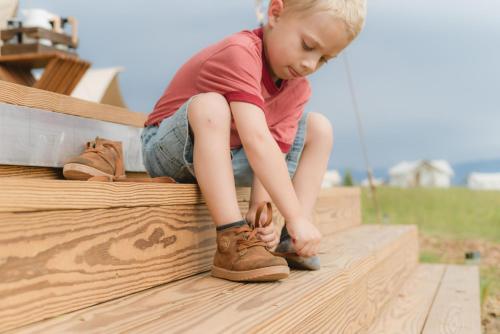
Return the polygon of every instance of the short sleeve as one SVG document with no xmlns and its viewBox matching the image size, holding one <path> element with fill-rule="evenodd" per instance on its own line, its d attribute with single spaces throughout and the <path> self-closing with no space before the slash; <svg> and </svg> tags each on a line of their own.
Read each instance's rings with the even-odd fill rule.
<svg viewBox="0 0 500 334">
<path fill-rule="evenodd" d="M 265 105 L 261 90 L 262 70 L 262 61 L 260 53 L 250 47 L 238 44 L 232 44 L 219 51 L 215 54 L 209 57 L 204 63 L 201 68 L 197 82 L 199 91 L 216 91 L 220 92 L 224 95 L 228 102 L 245 102 L 253 104 L 264 110 Z"/>
<path fill-rule="evenodd" d="M 311 89 L 308 82 L 307 83 L 296 88 L 292 98 L 287 101 L 294 101 L 286 107 L 286 113 L 284 113 L 284 117 L 277 121 L 274 125 L 269 128 L 278 145 L 283 153 L 287 153 L 289 152 L 297 134 L 298 125 L 304 112 L 305 107 L 311 96 Z"/>
</svg>

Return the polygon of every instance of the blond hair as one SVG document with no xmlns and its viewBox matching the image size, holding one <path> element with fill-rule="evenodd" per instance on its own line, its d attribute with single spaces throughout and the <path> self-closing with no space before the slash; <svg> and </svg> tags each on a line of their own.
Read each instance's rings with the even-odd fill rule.
<svg viewBox="0 0 500 334">
<path fill-rule="evenodd" d="M 327 10 L 333 13 L 335 18 L 344 21 L 350 34 L 353 39 L 359 34 L 364 26 L 366 15 L 366 0 L 283 0 L 285 11 L 294 13 L 305 12 L 312 10 Z"/>
</svg>

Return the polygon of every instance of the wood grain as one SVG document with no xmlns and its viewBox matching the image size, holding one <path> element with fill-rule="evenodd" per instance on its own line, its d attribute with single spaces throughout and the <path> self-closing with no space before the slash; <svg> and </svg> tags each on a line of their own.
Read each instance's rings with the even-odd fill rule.
<svg viewBox="0 0 500 334">
<path fill-rule="evenodd" d="M 0 81 L 0 102 L 46 110 L 71 115 L 137 127 L 142 128 L 147 116 L 145 113 L 134 112 L 119 107 L 91 102 L 64 95 L 12 83 L 4 81 Z"/>
<path fill-rule="evenodd" d="M 381 294 L 386 294 L 391 282 L 385 282 L 383 288 L 375 289 L 368 303 L 363 299 L 367 290 L 380 281 L 395 278 L 402 280 L 400 269 L 393 273 L 386 267 L 409 268 L 414 263 L 407 258 L 417 258 L 416 249 L 407 247 L 408 244 L 416 244 L 416 229 L 411 226 L 393 226 L 383 227 L 370 225 L 358 227 L 327 237 L 321 257 L 323 268 L 318 272 L 293 271 L 291 277 L 281 282 L 258 284 L 243 284 L 219 280 L 206 275 L 199 275 L 123 298 L 26 327 L 19 333 L 34 333 L 79 332 L 92 333 L 115 332 L 180 333 L 197 333 L 204 332 L 217 333 L 228 332 L 239 333 L 262 332 L 277 333 L 290 332 L 305 319 L 309 319 L 322 310 L 325 303 L 340 299 L 345 295 L 358 298 L 349 302 L 365 305 L 368 310 L 378 308 L 370 304 Z M 350 316 L 351 308 L 337 310 L 331 322 L 342 323 L 340 320 Z M 361 294 L 357 294 L 355 289 L 350 288 L 360 282 L 366 286 Z M 315 332 L 315 327 L 307 327 L 307 333 Z M 383 270 L 376 269 L 387 262 Z M 321 322 L 314 325 L 321 326 Z"/>
<path fill-rule="evenodd" d="M 56 210 L 69 210 L 125 208 L 151 206 L 171 206 L 187 204 L 201 204 L 205 202 L 197 185 L 191 184 L 158 184 L 136 183 L 112 183 L 81 181 L 0 179 L 0 212 L 22 212 Z M 248 201 L 250 193 L 248 188 L 238 188 L 238 201 Z"/>
<path fill-rule="evenodd" d="M 0 165 L 0 178 L 17 178 L 40 179 L 63 179 L 62 170 L 61 168 L 43 167 L 19 166 L 13 165 Z"/>
<path fill-rule="evenodd" d="M 315 208 L 315 220 L 320 228 L 323 235 L 330 235 L 347 228 L 361 225 L 361 192 L 359 188 L 351 187 L 342 188 L 336 187 L 334 188 L 327 188 L 322 190 L 317 200 Z"/>
<path fill-rule="evenodd" d="M 0 308 L 0 321 L 10 328 L 133 293 L 147 288 L 208 270 L 212 259 L 214 247 L 213 228 L 209 214 L 197 187 L 193 185 L 167 185 L 123 184 L 93 183 L 73 181 L 50 181 L 22 179 L 0 181 L 0 203 L 9 209 L 8 198 L 14 203 L 24 203 L 22 210 L 0 212 L 0 294 L 2 301 Z M 248 210 L 249 188 L 238 188 L 238 195 L 242 215 Z M 327 197 L 340 197 L 345 192 L 350 197 L 352 189 L 338 189 L 322 193 Z M 326 218 L 336 216 L 323 207 L 322 211 Z M 325 225 L 330 232 L 334 229 L 328 223 L 319 221 L 320 228 Z M 337 215 L 347 220 L 351 215 L 341 213 Z M 353 210 L 332 206 L 331 210 Z M 347 224 L 340 221 L 339 229 Z"/>
<path fill-rule="evenodd" d="M 406 282 L 395 298 L 385 307 L 382 313 L 368 331 L 369 334 L 418 334 L 422 332 L 425 320 L 428 314 L 442 279 L 446 266 L 444 265 L 437 265 L 421 264 L 410 278 Z"/>
<path fill-rule="evenodd" d="M 168 282 L 209 270 L 215 249 L 215 231 L 207 207 L 199 204 L 167 207 L 96 210 L 88 211 L 64 211 L 33 213 L 0 214 L 0 317 L 1 329 L 9 329 L 38 320 L 54 316 L 126 295 Z M 241 210 L 246 209 L 246 203 L 241 203 Z"/>
<path fill-rule="evenodd" d="M 440 286 L 430 311 L 422 333 L 425 334 L 480 334 L 481 332 L 479 281 L 479 271 L 477 266 L 470 266 L 448 265 L 445 272 Z"/>
</svg>

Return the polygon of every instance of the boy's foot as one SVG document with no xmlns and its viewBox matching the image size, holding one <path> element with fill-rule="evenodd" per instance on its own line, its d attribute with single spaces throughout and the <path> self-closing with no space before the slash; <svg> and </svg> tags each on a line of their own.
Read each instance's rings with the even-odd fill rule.
<svg viewBox="0 0 500 334">
<path fill-rule="evenodd" d="M 320 270 L 320 260 L 318 256 L 304 257 L 298 256 L 295 252 L 291 238 L 288 234 L 286 227 L 283 227 L 282 234 L 280 238 L 280 242 L 274 252 L 275 254 L 281 254 L 286 260 L 290 268 L 294 269 L 303 270 Z"/>
<path fill-rule="evenodd" d="M 257 238 L 256 233 L 259 226 L 251 227 L 243 221 L 237 226 L 231 227 L 217 231 L 217 248 L 212 269 L 212 276 L 233 281 L 253 282 L 274 281 L 286 278 L 289 274 L 289 268 L 286 261 L 282 258 L 274 255 L 266 248 L 266 244 Z M 263 208 L 259 208 L 261 212 Z"/>
</svg>

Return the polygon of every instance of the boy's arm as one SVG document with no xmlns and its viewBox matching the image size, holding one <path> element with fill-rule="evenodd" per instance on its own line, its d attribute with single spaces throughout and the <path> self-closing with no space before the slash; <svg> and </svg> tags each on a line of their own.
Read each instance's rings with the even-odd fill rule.
<svg viewBox="0 0 500 334">
<path fill-rule="evenodd" d="M 243 145 L 251 167 L 255 175 L 265 188 L 284 217 L 288 221 L 299 219 L 304 217 L 300 203 L 297 197 L 292 184 L 285 161 L 282 157 L 282 153 L 268 128 L 263 111 L 255 105 L 242 102 L 231 102 L 230 106 L 239 136 Z"/>
<path fill-rule="evenodd" d="M 251 167 L 256 177 L 260 180 L 286 221 L 288 230 L 294 244 L 295 249 L 298 255 L 307 257 L 317 254 L 321 237 L 320 233 L 311 221 L 305 215 L 297 197 L 288 173 L 288 169 L 285 161 L 282 157 L 282 153 L 268 128 L 263 111 L 255 105 L 243 102 L 231 102 L 230 106 L 234 121 Z"/>
</svg>

